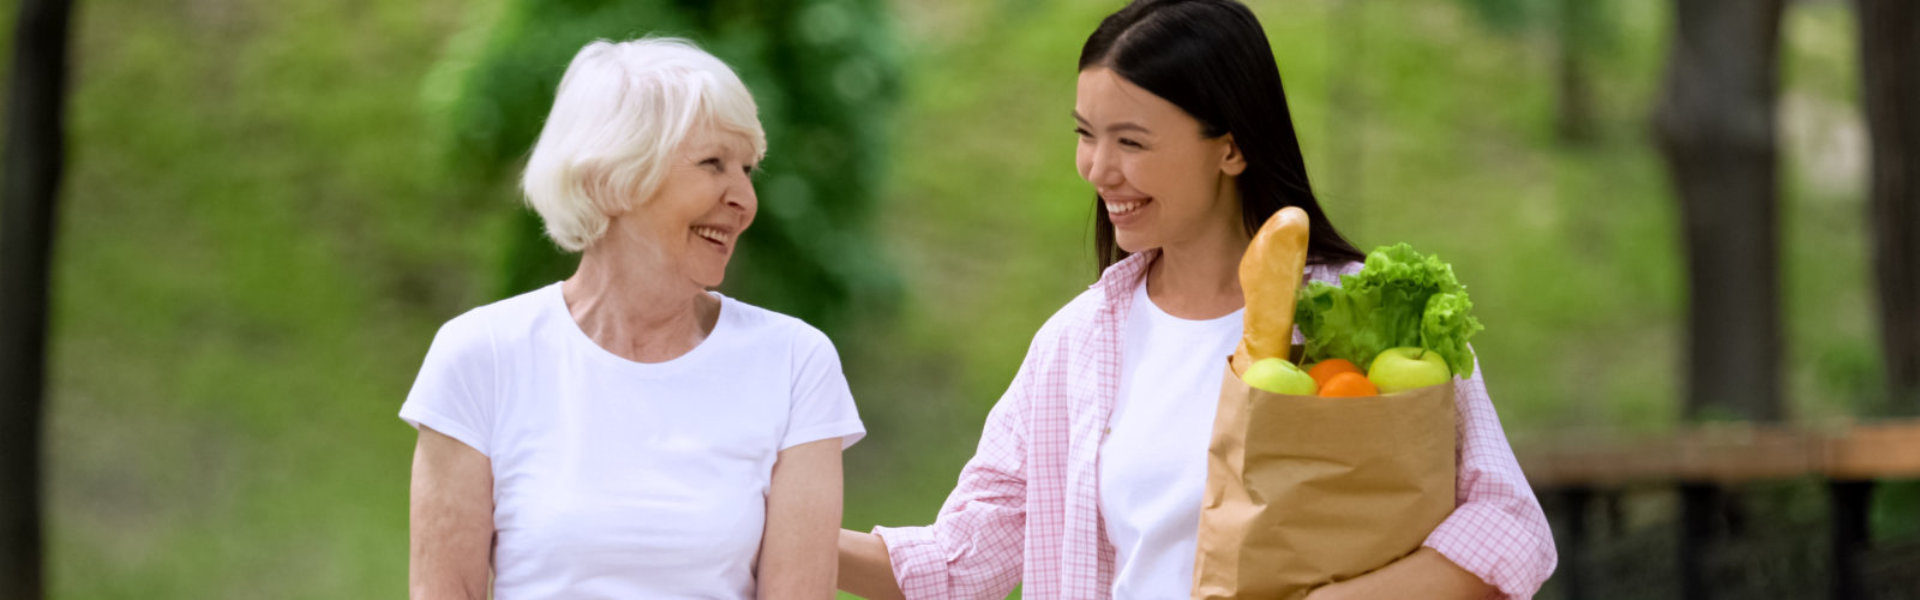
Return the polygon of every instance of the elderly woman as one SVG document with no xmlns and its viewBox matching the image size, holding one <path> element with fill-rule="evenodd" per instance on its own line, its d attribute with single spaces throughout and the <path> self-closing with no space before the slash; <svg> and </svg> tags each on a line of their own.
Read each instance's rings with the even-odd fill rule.
<svg viewBox="0 0 1920 600">
<path fill-rule="evenodd" d="M 577 271 L 567 280 L 467 312 L 442 326 L 399 416 L 419 429 L 412 474 L 410 589 L 413 598 L 487 598 L 569 598 L 831 598 L 835 584 L 835 540 L 841 513 L 841 451 L 864 434 L 834 348 L 823 334 L 798 320 L 715 293 L 737 242 L 755 216 L 757 201 L 749 175 L 766 148 L 753 99 L 730 67 L 682 40 L 653 39 L 588 45 L 571 62 L 524 175 L 523 191 L 558 246 L 583 254 Z"/>
</svg>

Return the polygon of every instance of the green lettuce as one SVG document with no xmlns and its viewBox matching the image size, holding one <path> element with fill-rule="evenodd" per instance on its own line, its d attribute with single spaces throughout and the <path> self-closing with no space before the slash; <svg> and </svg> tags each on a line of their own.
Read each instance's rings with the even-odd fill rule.
<svg viewBox="0 0 1920 600">
<path fill-rule="evenodd" d="M 1455 375 L 1470 377 L 1476 362 L 1467 341 L 1484 328 L 1471 313 L 1472 304 L 1450 266 L 1431 255 L 1422 255 L 1404 243 L 1376 249 L 1368 255 L 1360 273 L 1342 276 L 1340 286 L 1314 281 L 1301 291 L 1296 304 L 1296 322 L 1306 340 L 1305 354 L 1310 361 L 1344 358 L 1365 369 L 1383 350 L 1396 347 L 1420 347 L 1440 354 Z"/>
</svg>

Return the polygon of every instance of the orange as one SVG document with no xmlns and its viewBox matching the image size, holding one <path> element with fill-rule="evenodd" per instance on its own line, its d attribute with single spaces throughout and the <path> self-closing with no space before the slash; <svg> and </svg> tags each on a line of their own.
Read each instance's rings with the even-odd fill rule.
<svg viewBox="0 0 1920 600">
<path fill-rule="evenodd" d="M 1318 395 L 1322 397 L 1365 397 L 1378 395 L 1378 391 L 1375 385 L 1357 372 L 1334 374 L 1320 389 Z"/>
<path fill-rule="evenodd" d="M 1335 375 L 1342 373 L 1355 373 L 1364 375 L 1363 371 L 1346 359 L 1333 358 L 1319 362 L 1308 369 L 1308 374 L 1315 380 L 1317 385 L 1324 386 Z"/>
</svg>

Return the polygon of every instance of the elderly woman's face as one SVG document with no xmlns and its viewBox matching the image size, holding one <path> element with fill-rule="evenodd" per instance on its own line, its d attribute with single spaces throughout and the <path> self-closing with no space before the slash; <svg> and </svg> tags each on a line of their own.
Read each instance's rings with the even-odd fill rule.
<svg viewBox="0 0 1920 600">
<path fill-rule="evenodd" d="M 757 210 L 757 199 L 749 175 L 755 167 L 753 149 L 746 137 L 702 127 L 691 131 L 676 153 L 657 194 L 643 211 L 653 240 L 658 241 L 663 258 L 695 283 L 705 287 L 716 287 L 723 281 L 725 270 L 740 235 L 752 222 Z"/>
</svg>

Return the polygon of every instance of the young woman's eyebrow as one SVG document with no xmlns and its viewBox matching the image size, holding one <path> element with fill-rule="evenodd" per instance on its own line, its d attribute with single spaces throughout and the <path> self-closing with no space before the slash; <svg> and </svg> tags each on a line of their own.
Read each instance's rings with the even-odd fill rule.
<svg viewBox="0 0 1920 600">
<path fill-rule="evenodd" d="M 1151 134 L 1152 132 L 1143 126 L 1132 122 L 1121 122 L 1109 126 L 1104 130 L 1108 133 L 1135 132 L 1145 134 Z M 1083 127 L 1090 129 L 1092 128 L 1090 123 L 1075 110 L 1073 114 L 1074 119 Z"/>
</svg>

